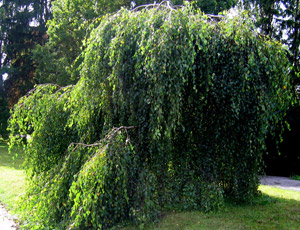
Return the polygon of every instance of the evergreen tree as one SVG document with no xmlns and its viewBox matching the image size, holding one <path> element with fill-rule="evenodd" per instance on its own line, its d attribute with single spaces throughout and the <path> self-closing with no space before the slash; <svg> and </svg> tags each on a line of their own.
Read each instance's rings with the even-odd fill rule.
<svg viewBox="0 0 300 230">
<path fill-rule="evenodd" d="M 7 104 L 6 97 L 3 88 L 3 80 L 1 75 L 0 77 L 0 137 L 6 136 L 7 132 L 6 131 L 7 124 L 7 120 L 9 116 L 9 110 Z"/>
<path fill-rule="evenodd" d="M 49 18 L 51 16 L 50 9 L 51 0 L 25 0 L 21 1 L 17 0 L 2 0 L 0 9 L 1 13 L 0 23 L 1 25 L 1 33 L 0 37 L 1 41 L 1 49 L 2 57 L 1 61 L 2 73 L 7 73 L 7 79 L 4 83 L 4 88 L 7 94 L 9 107 L 16 103 L 19 98 L 25 94 L 28 90 L 32 88 L 35 82 L 34 79 L 35 64 L 32 59 L 32 50 L 36 45 L 45 43 L 46 22 Z"/>
</svg>

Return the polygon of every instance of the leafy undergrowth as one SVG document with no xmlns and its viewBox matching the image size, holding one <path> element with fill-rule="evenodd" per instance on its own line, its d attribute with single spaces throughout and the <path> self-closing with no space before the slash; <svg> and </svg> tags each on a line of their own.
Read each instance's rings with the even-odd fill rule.
<svg viewBox="0 0 300 230">
<path fill-rule="evenodd" d="M 25 191 L 25 172 L 21 169 L 22 159 L 18 158 L 14 160 L 13 159 L 14 154 L 8 154 L 8 147 L 6 143 L 2 140 L 0 140 L 0 202 L 6 205 L 8 209 L 13 209 L 16 201 L 19 195 Z M 17 150 L 13 151 L 16 152 Z"/>
<path fill-rule="evenodd" d="M 153 223 L 146 226 L 140 226 L 138 227 L 130 226 L 126 228 L 122 228 L 122 230 L 135 230 L 139 229 L 152 230 L 228 230 L 272 230 L 276 229 L 285 230 L 300 230 L 300 193 L 261 185 L 258 189 L 262 192 L 262 196 L 256 199 L 252 205 L 237 205 L 227 202 L 223 209 L 215 213 L 210 213 L 206 214 L 198 211 L 193 212 L 173 213 L 166 213 L 162 219 L 157 223 Z"/>
</svg>

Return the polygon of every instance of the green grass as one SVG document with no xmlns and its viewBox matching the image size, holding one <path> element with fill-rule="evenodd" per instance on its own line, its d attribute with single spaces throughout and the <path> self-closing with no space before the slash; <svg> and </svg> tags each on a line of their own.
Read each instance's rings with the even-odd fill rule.
<svg viewBox="0 0 300 230">
<path fill-rule="evenodd" d="M 225 207 L 218 212 L 206 214 L 198 211 L 176 213 L 174 212 L 164 213 L 163 217 L 156 223 L 151 223 L 145 226 L 129 226 L 125 228 L 121 228 L 118 230 L 138 230 L 142 229 L 147 230 L 300 230 L 300 192 L 289 191 L 267 186 L 260 186 L 259 189 L 262 193 L 262 196 L 256 199 L 253 205 L 237 205 L 230 203 L 226 203 Z M 0 201 L 12 209 L 17 197 L 17 196 L 24 192 L 25 188 L 25 176 L 24 171 L 20 169 L 21 159 L 12 161 L 12 156 L 8 154 L 7 145 L 0 141 Z"/>
<path fill-rule="evenodd" d="M 18 158 L 13 161 L 13 155 L 15 155 L 18 150 L 14 149 L 14 153 L 10 154 L 8 152 L 8 146 L 4 141 L 0 140 L 0 202 L 6 205 L 8 209 L 13 209 L 18 196 L 25 191 L 25 172 L 21 169 L 22 159 Z"/>
</svg>

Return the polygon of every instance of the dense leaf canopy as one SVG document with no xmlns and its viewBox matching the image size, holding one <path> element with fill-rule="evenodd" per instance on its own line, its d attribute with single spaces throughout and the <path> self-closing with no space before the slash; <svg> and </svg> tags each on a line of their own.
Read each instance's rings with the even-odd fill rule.
<svg viewBox="0 0 300 230">
<path fill-rule="evenodd" d="M 103 17 L 98 27 L 92 31 L 82 55 L 83 60 L 80 69 L 80 79 L 76 85 L 62 88 L 58 85 L 50 84 L 38 86 L 19 101 L 10 120 L 11 144 L 24 143 L 27 172 L 31 174 L 32 184 L 23 201 L 23 207 L 31 229 L 59 228 L 64 229 L 107 229 L 129 220 L 140 222 L 153 218 L 164 208 L 197 209 L 208 211 L 220 207 L 225 196 L 238 201 L 250 201 L 257 192 L 258 178 L 265 137 L 272 125 L 279 122 L 290 101 L 289 64 L 282 45 L 257 34 L 250 20 L 242 15 L 235 19 L 223 18 L 218 24 L 214 18 L 195 10 L 189 6 L 175 9 L 165 4 L 157 4 L 146 9 L 132 10 L 123 9 L 112 15 Z"/>
<path fill-rule="evenodd" d="M 128 0 L 113 0 L 109 1 L 103 0 L 92 0 L 88 1 L 82 0 L 56 0 L 53 4 L 53 19 L 48 22 L 48 28 L 49 42 L 44 46 L 38 46 L 34 53 L 34 59 L 38 64 L 36 72 L 36 80 L 39 84 L 44 83 L 56 83 L 60 85 L 66 85 L 76 83 L 80 77 L 78 68 L 82 61 L 80 54 L 85 47 L 84 43 L 93 29 L 99 25 L 103 15 L 109 14 L 118 10 L 122 7 L 129 9 L 129 8 L 155 2 L 152 0 L 138 0 L 134 1 Z M 236 0 L 225 1 L 217 0 L 198 0 L 194 2 L 194 6 L 199 8 L 204 12 L 217 14 L 232 7 L 236 4 Z M 182 5 L 184 0 L 174 0 L 169 2 L 174 5 Z"/>
</svg>

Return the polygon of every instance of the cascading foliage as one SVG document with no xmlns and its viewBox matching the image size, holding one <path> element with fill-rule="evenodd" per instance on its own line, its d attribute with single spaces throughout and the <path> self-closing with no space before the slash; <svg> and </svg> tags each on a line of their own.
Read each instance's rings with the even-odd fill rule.
<svg viewBox="0 0 300 230">
<path fill-rule="evenodd" d="M 156 217 L 162 209 L 197 209 L 208 211 L 220 207 L 225 196 L 238 201 L 251 201 L 257 192 L 258 178 L 266 134 L 280 121 L 291 100 L 288 61 L 285 56 L 286 51 L 280 44 L 256 33 L 250 20 L 242 16 L 235 19 L 224 18 L 217 23 L 213 18 L 193 9 L 189 5 L 176 9 L 163 4 L 131 11 L 123 9 L 112 15 L 102 18 L 100 24 L 91 34 L 82 55 L 81 78 L 76 85 L 62 88 L 56 85 L 41 85 L 20 100 L 14 108 L 10 121 L 11 145 L 23 142 L 25 165 L 31 179 L 29 188 L 20 205 L 30 229 L 106 229 L 131 221 L 139 223 Z M 30 135 L 25 141 L 23 135 Z"/>
</svg>

